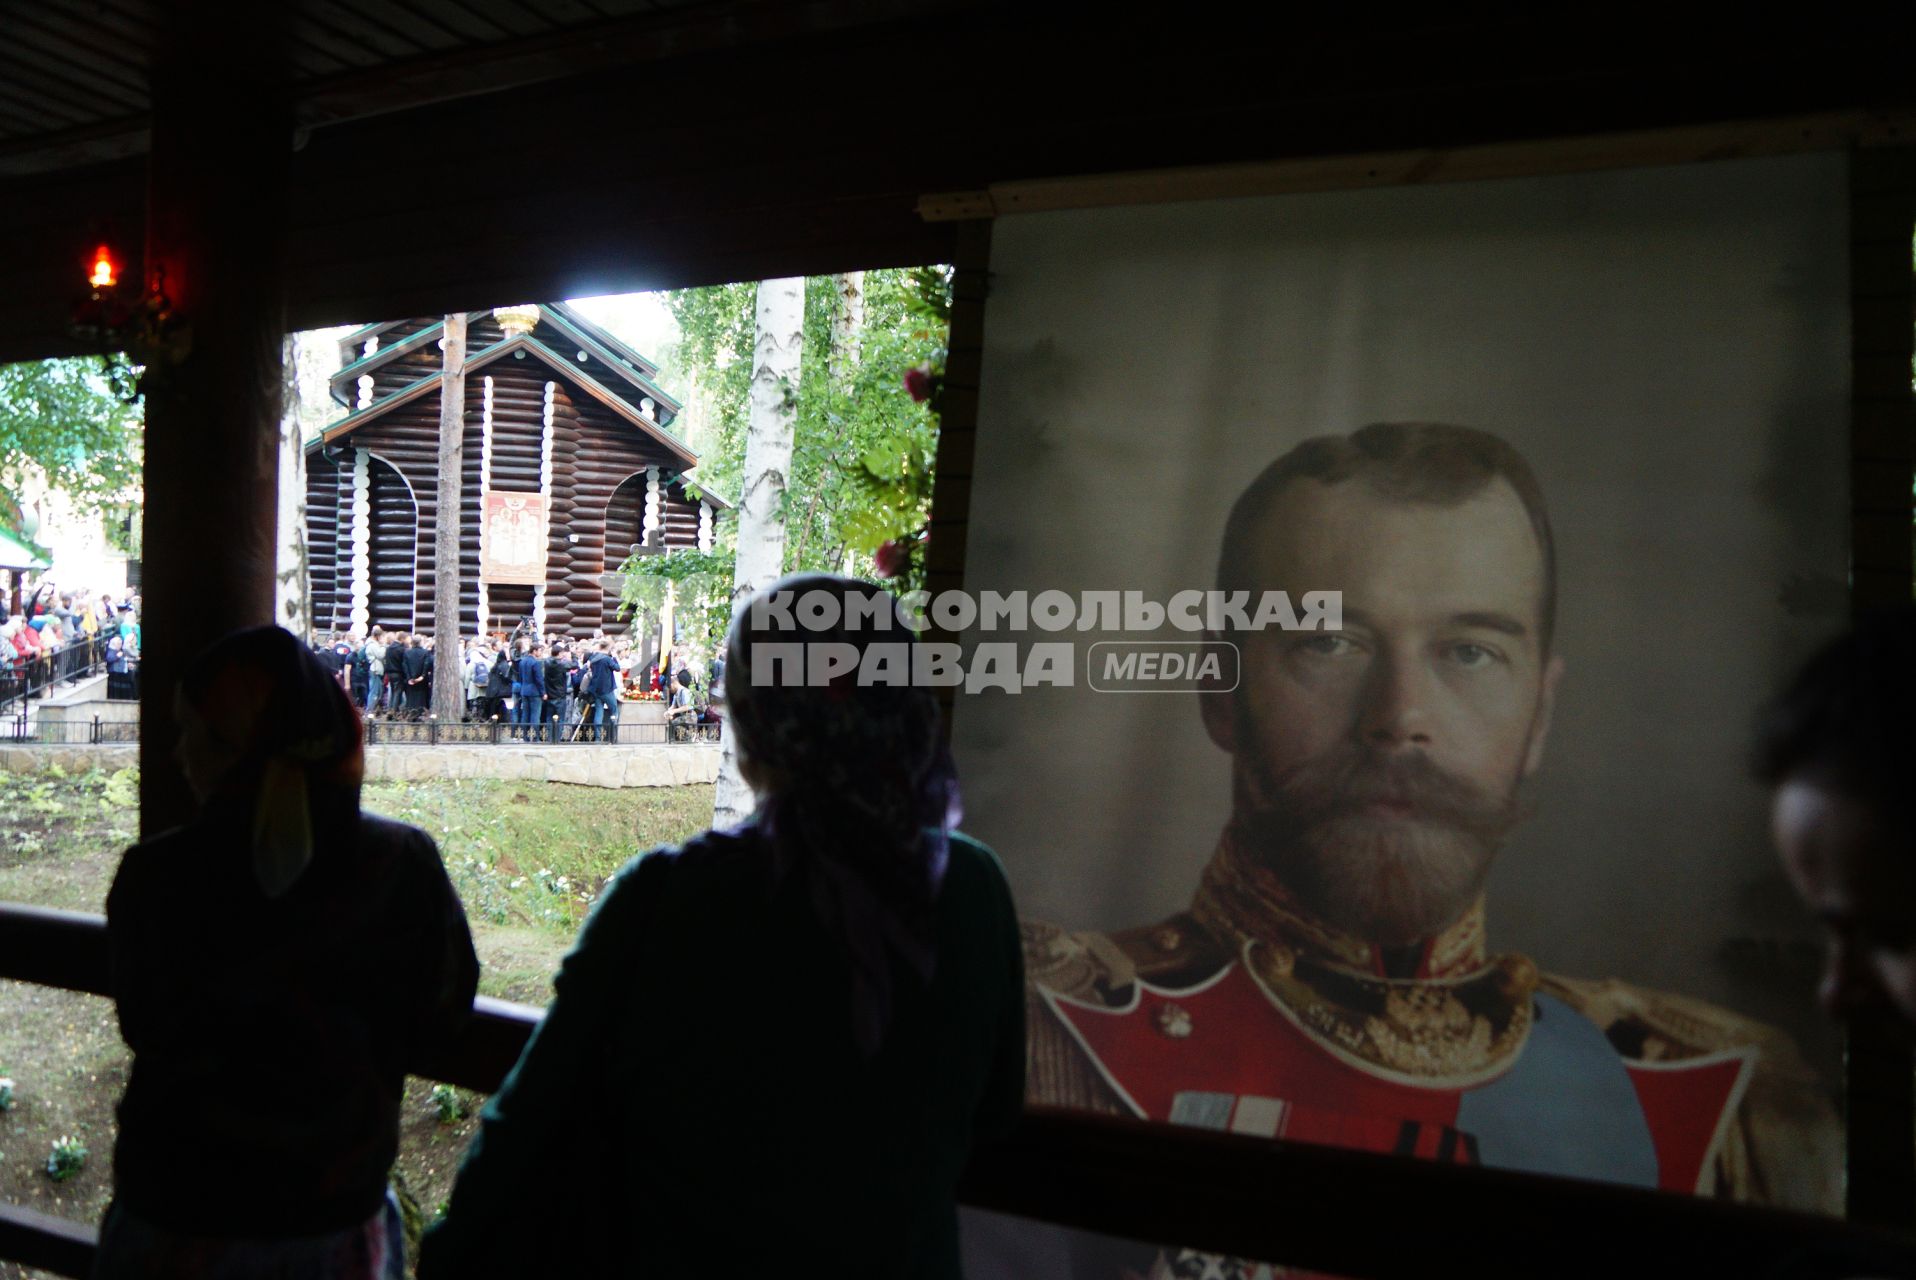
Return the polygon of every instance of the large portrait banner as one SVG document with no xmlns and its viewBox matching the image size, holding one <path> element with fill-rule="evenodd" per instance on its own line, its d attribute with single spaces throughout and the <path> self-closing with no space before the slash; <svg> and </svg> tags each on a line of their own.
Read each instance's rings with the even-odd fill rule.
<svg viewBox="0 0 1916 1280">
<path fill-rule="evenodd" d="M 1846 614 L 1848 365 L 1845 160 L 1834 154 L 1440 186 L 1024 215 L 996 226 L 966 563 L 969 594 L 1063 592 L 1079 601 L 1076 624 L 1074 677 L 961 696 L 952 733 L 971 831 L 1000 850 L 1026 920 L 1030 1101 L 1220 1130 L 1828 1212 L 1842 1204 L 1837 1047 L 1811 1006 L 1818 947 L 1768 848 L 1764 799 L 1745 766 L 1754 708 Z M 975 1274 L 1195 1275 L 1219 1260 L 1115 1242 L 1045 1239 L 1035 1227 L 969 1214 L 967 1247 Z M 1243 607 L 1191 606 L 1176 627 L 1150 608 L 1194 594 Z M 1256 601 L 1275 592 L 1288 599 L 1283 625 L 1257 625 Z"/>
</svg>

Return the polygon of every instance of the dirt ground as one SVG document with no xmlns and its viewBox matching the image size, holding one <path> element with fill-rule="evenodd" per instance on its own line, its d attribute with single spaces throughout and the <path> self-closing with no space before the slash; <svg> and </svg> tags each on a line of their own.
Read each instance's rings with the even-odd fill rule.
<svg viewBox="0 0 1916 1280">
<path fill-rule="evenodd" d="M 435 837 L 466 906 L 482 969 L 481 994 L 542 1006 L 550 998 L 550 981 L 580 922 L 608 878 L 633 854 L 652 845 L 681 841 L 709 823 L 711 786 L 615 791 L 555 784 L 451 780 L 369 785 L 365 807 L 421 826 Z M 128 1059 L 110 1000 L 23 983 L 0 981 L 0 1077 L 13 1080 L 13 1106 L 0 1112 L 0 1198 L 73 1220 L 97 1221 L 110 1197 L 114 1106 L 125 1081 Z M 0 775 L 0 900 L 99 913 L 122 849 L 133 839 L 138 777 L 125 771 L 111 775 Z M 484 1098 L 461 1090 L 453 1101 L 466 1117 L 443 1123 L 431 1081 L 408 1079 L 396 1176 L 429 1220 L 446 1199 Z M 70 1139 L 87 1148 L 84 1164 L 76 1176 L 56 1183 L 45 1168 L 54 1143 Z M 0 1261 L 0 1280 L 44 1274 Z"/>
</svg>

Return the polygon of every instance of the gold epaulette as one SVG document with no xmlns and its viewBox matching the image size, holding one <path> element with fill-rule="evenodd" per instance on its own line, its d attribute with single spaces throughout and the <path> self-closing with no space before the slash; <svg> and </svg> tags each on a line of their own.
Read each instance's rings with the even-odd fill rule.
<svg viewBox="0 0 1916 1280">
<path fill-rule="evenodd" d="M 1581 980 L 1545 974 L 1538 989 L 1565 1002 L 1599 1027 L 1627 1060 L 1646 1062 L 1678 1061 L 1738 1049 L 1756 1049 L 1756 1066 L 1716 1161 L 1715 1193 L 1722 1198 L 1838 1215 L 1843 1212 L 1843 1136 L 1831 1096 L 1789 1036 L 1780 1029 L 1693 998 L 1639 987 L 1616 980 Z"/>
<path fill-rule="evenodd" d="M 1022 926 L 1027 980 L 1033 985 L 1076 1000 L 1110 1004 L 1126 1001 L 1132 983 L 1139 978 L 1158 986 L 1178 987 L 1192 984 L 1210 975 L 1234 957 L 1202 930 L 1188 913 L 1180 913 L 1156 924 L 1106 934 L 1093 931 L 1072 932 L 1045 921 L 1023 921 Z"/>
<path fill-rule="evenodd" d="M 1048 1006 L 1041 990 L 1074 1000 L 1111 1006 L 1125 1004 L 1137 979 L 1168 987 L 1190 985 L 1212 974 L 1232 956 L 1200 929 L 1188 914 L 1179 914 L 1157 924 L 1108 934 L 1093 931 L 1073 932 L 1045 921 L 1021 921 L 1027 977 L 1027 1098 L 1031 1103 L 1116 1114 L 1133 1114 Z"/>
</svg>

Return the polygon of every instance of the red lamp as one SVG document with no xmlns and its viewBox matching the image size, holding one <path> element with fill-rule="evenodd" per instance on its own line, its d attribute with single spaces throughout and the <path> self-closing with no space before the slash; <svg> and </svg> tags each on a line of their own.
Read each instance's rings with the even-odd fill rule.
<svg viewBox="0 0 1916 1280">
<path fill-rule="evenodd" d="M 109 245 L 101 243 L 94 252 L 88 283 L 94 289 L 114 288 L 117 284 L 120 266 L 113 256 Z"/>
</svg>

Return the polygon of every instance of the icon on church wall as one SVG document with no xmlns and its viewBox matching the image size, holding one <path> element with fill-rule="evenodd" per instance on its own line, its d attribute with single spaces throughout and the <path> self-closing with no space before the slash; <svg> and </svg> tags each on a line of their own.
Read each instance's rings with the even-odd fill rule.
<svg viewBox="0 0 1916 1280">
<path fill-rule="evenodd" d="M 481 581 L 488 583 L 542 584 L 545 577 L 547 550 L 547 500 L 543 494 L 494 490 L 485 495 L 482 524 Z"/>
</svg>

